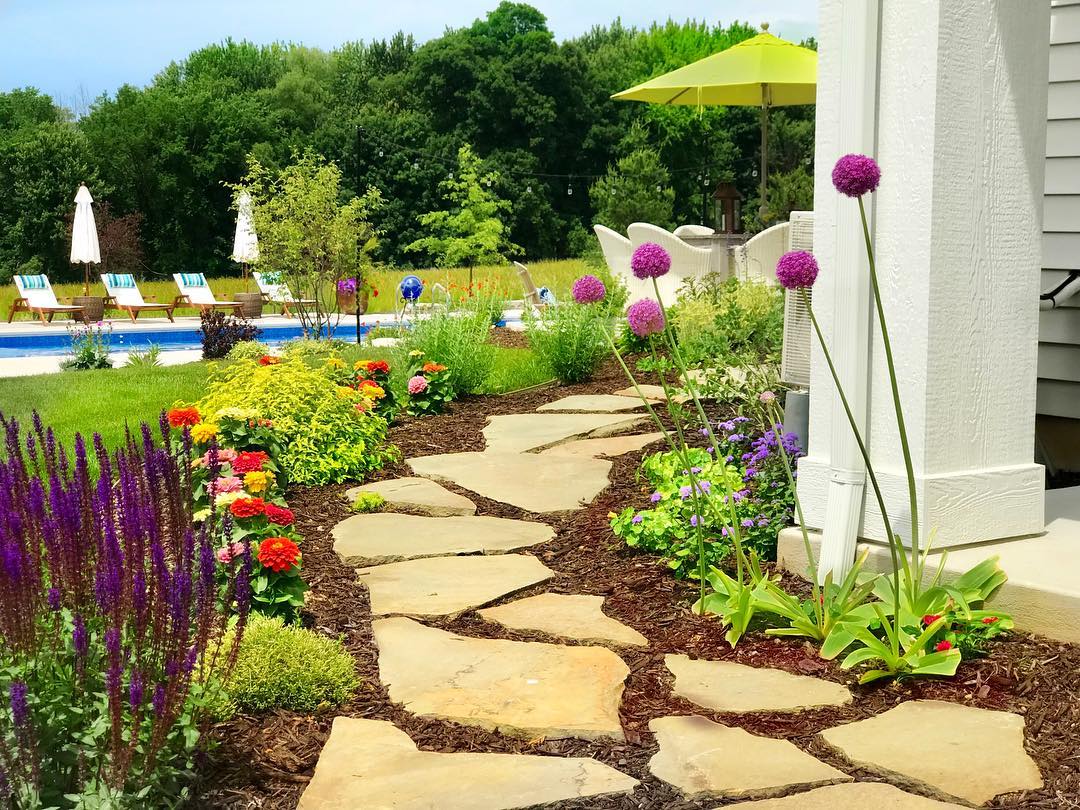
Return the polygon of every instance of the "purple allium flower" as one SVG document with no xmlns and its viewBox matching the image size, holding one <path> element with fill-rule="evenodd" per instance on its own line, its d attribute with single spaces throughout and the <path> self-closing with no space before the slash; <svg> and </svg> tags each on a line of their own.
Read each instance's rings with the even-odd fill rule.
<svg viewBox="0 0 1080 810">
<path fill-rule="evenodd" d="M 27 697 L 28 693 L 27 685 L 23 682 L 18 680 L 13 680 L 10 685 L 9 690 L 9 701 L 14 725 L 18 728 L 22 728 L 26 726 L 29 721 L 29 709 Z"/>
<path fill-rule="evenodd" d="M 632 519 L 631 523 L 635 524 L 640 524 L 643 520 L 642 514 L 636 514 Z"/>
<path fill-rule="evenodd" d="M 835 188 L 841 193 L 850 197 L 859 197 L 876 189 L 880 181 L 881 173 L 880 168 L 873 158 L 858 154 L 849 154 L 840 158 L 836 163 L 832 172 L 832 181 Z"/>
<path fill-rule="evenodd" d="M 633 252 L 631 259 L 631 268 L 634 275 L 640 279 L 658 278 L 668 273 L 671 265 L 671 256 L 663 247 L 655 243 L 648 242 L 640 245 Z"/>
<path fill-rule="evenodd" d="M 595 303 L 603 300 L 606 295 L 606 289 L 601 279 L 594 275 L 590 274 L 586 274 L 576 280 L 572 287 L 572 295 L 575 301 L 581 304 Z"/>
<path fill-rule="evenodd" d="M 650 500 L 652 503 L 656 503 L 662 500 L 663 497 L 661 493 L 657 491 L 650 495 Z"/>
<path fill-rule="evenodd" d="M 781 286 L 787 289 L 807 288 L 812 287 L 817 277 L 819 270 L 816 260 L 812 254 L 806 251 L 792 251 L 783 255 L 778 262 L 776 268 L 776 276 Z"/>
<path fill-rule="evenodd" d="M 630 329 L 639 337 L 643 338 L 662 332 L 665 327 L 665 321 L 662 309 L 658 303 L 651 299 L 646 298 L 637 301 L 628 308 L 626 316 Z"/>
<path fill-rule="evenodd" d="M 768 390 L 761 393 L 758 398 L 761 403 L 767 405 L 773 404 L 777 398 L 775 392 Z"/>
</svg>

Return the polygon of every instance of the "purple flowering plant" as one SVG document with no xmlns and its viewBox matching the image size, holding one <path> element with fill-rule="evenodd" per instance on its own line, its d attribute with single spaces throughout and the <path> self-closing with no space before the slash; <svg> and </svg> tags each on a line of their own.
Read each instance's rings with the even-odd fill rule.
<svg viewBox="0 0 1080 810">
<path fill-rule="evenodd" d="M 234 562 L 232 583 L 222 592 L 216 587 L 214 549 L 220 528 L 215 522 L 193 523 L 190 473 L 191 442 L 179 456 L 168 449 L 169 426 L 163 415 L 159 436 L 146 424 L 111 456 L 95 434 L 91 447 L 77 434 L 70 455 L 35 415 L 32 429 L 24 434 L 17 422 L 0 416 L 6 448 L 0 467 L 0 689 L 8 708 L 0 713 L 0 779 L 9 805 L 58 807 L 91 806 L 160 806 L 184 794 L 210 705 L 233 665 L 250 603 L 251 556 L 245 553 Z M 223 644 L 231 613 L 236 615 L 233 642 Z"/>
<path fill-rule="evenodd" d="M 587 381 L 593 377 L 597 368 L 607 353 L 608 346 L 605 336 L 605 324 L 610 320 L 616 299 L 610 295 L 603 281 L 595 275 L 587 274 L 578 278 L 572 285 L 572 301 L 549 306 L 537 316 L 528 318 L 527 322 L 530 345 L 540 364 L 562 383 L 569 384 Z"/>
</svg>

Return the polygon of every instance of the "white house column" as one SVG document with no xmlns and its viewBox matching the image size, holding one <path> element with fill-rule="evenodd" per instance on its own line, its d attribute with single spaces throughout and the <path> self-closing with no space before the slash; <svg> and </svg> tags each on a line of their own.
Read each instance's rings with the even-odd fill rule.
<svg viewBox="0 0 1080 810">
<path fill-rule="evenodd" d="M 872 201 L 873 229 L 883 301 L 890 329 L 918 484 L 921 537 L 936 529 L 935 548 L 1042 532 L 1043 526 L 1043 469 L 1033 461 L 1039 280 L 1049 33 L 1049 0 L 1018 3 L 1013 0 L 908 0 L 881 4 L 876 156 L 882 166 L 882 182 Z M 845 278 L 853 263 L 847 231 L 857 202 L 833 197 L 830 174 L 836 159 L 865 138 L 865 122 L 843 92 L 846 72 L 860 68 L 853 60 L 829 57 L 845 40 L 845 0 L 821 0 L 818 123 L 815 245 L 823 276 L 814 292 L 815 310 L 836 356 L 858 363 L 860 334 L 839 309 L 859 305 L 866 288 Z M 880 338 L 874 321 L 870 323 L 866 437 L 896 532 L 911 536 L 906 482 Z M 812 371 L 809 454 L 799 465 L 799 490 L 811 526 L 837 525 L 836 515 L 826 518 L 837 450 L 834 432 L 847 427 L 821 354 L 815 350 Z M 885 539 L 879 512 L 873 497 L 863 498 L 862 537 Z"/>
</svg>

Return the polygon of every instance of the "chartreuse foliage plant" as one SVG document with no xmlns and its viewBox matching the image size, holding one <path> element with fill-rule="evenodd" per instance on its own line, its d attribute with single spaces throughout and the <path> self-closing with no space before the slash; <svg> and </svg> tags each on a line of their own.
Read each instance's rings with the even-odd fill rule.
<svg viewBox="0 0 1080 810">
<path fill-rule="evenodd" d="M 209 706 L 230 672 L 243 637 L 250 600 L 251 555 L 244 551 L 232 561 L 227 582 L 218 588 L 214 550 L 221 541 L 221 522 L 194 520 L 189 470 L 192 458 L 190 441 L 175 451 L 169 447 L 169 425 L 163 421 L 158 430 L 145 425 L 111 456 L 97 435 L 90 449 L 78 434 L 72 451 L 65 450 L 38 418 L 25 436 L 16 421 L 2 418 L 6 444 L 0 470 L 0 688 L 6 708 L 0 713 L 1 800 L 6 808 L 115 808 L 176 807 L 190 799 L 189 786 Z M 225 640 L 231 614 L 236 616 L 233 633 Z M 90 472 L 90 454 L 96 456 L 98 473 Z"/>
<path fill-rule="evenodd" d="M 354 660 L 340 641 L 301 627 L 284 625 L 279 619 L 252 617 L 240 645 L 236 663 L 225 686 L 230 704 L 240 712 L 263 712 L 280 709 L 302 712 L 310 712 L 339 705 L 346 701 L 359 684 Z"/>
<path fill-rule="evenodd" d="M 299 484 L 318 485 L 360 479 L 396 457 L 396 450 L 386 442 L 387 421 L 374 413 L 372 400 L 361 392 L 338 381 L 345 364 L 339 358 L 331 357 L 322 365 L 289 358 L 264 365 L 250 360 L 241 360 L 216 370 L 211 376 L 206 394 L 197 404 L 199 411 L 212 421 L 218 412 L 236 408 L 254 411 L 259 418 L 270 422 L 282 445 L 281 464 L 291 481 Z"/>
</svg>

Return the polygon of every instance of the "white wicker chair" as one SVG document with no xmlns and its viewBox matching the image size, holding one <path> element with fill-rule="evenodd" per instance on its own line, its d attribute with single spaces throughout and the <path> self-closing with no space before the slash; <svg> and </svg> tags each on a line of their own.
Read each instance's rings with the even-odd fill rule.
<svg viewBox="0 0 1080 810">
<path fill-rule="evenodd" d="M 791 250 L 806 249 L 807 239 L 812 245 L 813 212 L 792 211 L 789 222 L 779 223 L 757 234 L 742 245 L 735 247 L 732 252 L 734 274 L 740 281 L 755 281 L 776 284 L 775 267 L 781 256 Z"/>
<path fill-rule="evenodd" d="M 626 237 L 603 225 L 597 224 L 592 227 L 598 239 L 607 265 L 613 276 L 626 286 L 630 301 L 636 300 L 643 297 L 653 297 L 651 282 L 647 283 L 634 277 L 630 267 L 630 263 L 633 247 L 630 240 Z"/>
<path fill-rule="evenodd" d="M 710 236 L 715 233 L 714 229 L 708 227 L 703 225 L 691 224 L 678 226 L 674 231 L 674 235 L 681 238 L 688 236 Z"/>
<path fill-rule="evenodd" d="M 657 280 L 657 286 L 665 306 L 673 305 L 677 299 L 678 290 L 687 279 L 704 277 L 712 269 L 713 259 L 712 249 L 694 247 L 665 229 L 646 223 L 633 223 L 628 228 L 628 234 L 634 250 L 642 244 L 650 242 L 658 244 L 671 254 L 672 263 L 670 272 Z M 648 292 L 648 297 L 655 297 L 650 281 Z"/>
</svg>

